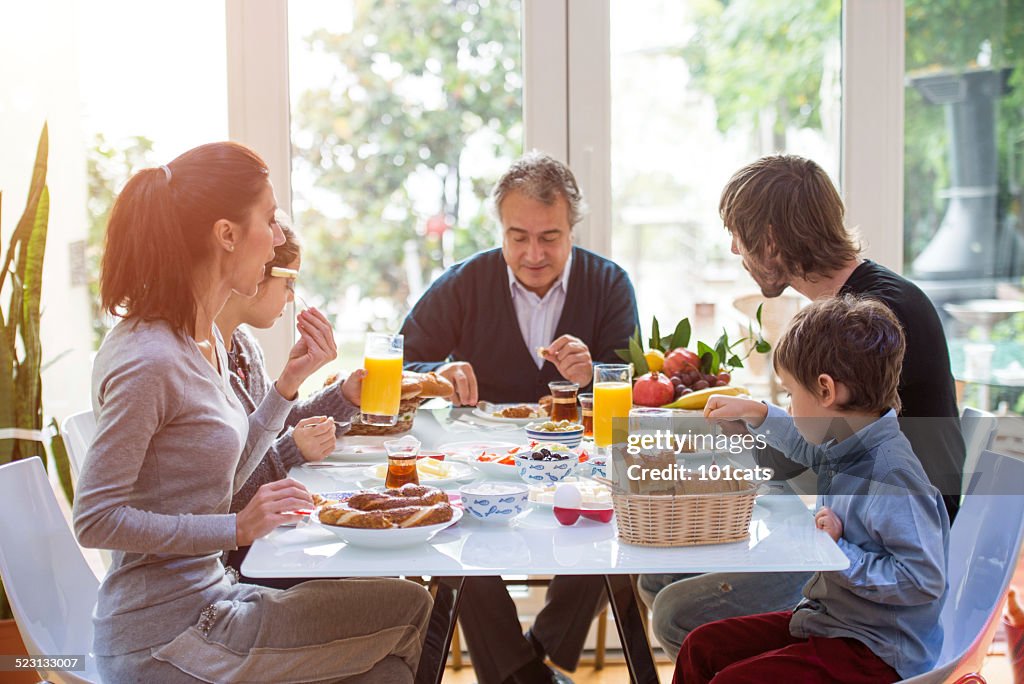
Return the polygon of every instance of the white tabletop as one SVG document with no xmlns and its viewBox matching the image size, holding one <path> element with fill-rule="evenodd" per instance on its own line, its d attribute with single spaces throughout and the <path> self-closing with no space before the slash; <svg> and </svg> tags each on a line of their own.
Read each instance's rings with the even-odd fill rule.
<svg viewBox="0 0 1024 684">
<path fill-rule="evenodd" d="M 281 528 L 254 543 L 243 564 L 243 573 L 249 577 L 314 578 L 415 575 L 448 576 L 518 574 L 628 574 L 676 572 L 748 571 L 752 572 L 838 570 L 848 567 L 848 560 L 826 533 L 814 528 L 812 514 L 797 495 L 769 494 L 756 499 L 748 539 L 734 543 L 671 548 L 642 547 L 618 542 L 614 520 L 606 525 L 584 519 L 569 527 L 558 524 L 549 508 L 536 506 L 507 525 L 482 522 L 466 517 L 425 544 L 400 549 L 382 550 L 348 546 L 328 531 L 311 523 L 292 528 Z M 474 439 L 525 441 L 522 431 L 481 431 L 471 426 L 446 422 L 462 412 L 420 411 L 413 431 L 427 449 L 445 442 Z M 315 491 L 335 491 L 359 488 L 363 468 L 313 469 L 293 468 L 291 475 Z"/>
</svg>

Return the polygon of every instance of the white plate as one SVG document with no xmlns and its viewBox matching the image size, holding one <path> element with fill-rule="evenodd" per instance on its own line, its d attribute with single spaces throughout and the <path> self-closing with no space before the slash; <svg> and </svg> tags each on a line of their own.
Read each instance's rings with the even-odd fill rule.
<svg viewBox="0 0 1024 684">
<path fill-rule="evenodd" d="M 521 445 L 516 443 L 504 441 L 476 440 L 450 442 L 439 446 L 434 450 L 450 456 L 458 456 L 464 461 L 475 462 L 478 454 L 485 452 L 506 452 L 510 449 Z"/>
<path fill-rule="evenodd" d="M 506 465 L 496 462 L 485 462 L 476 460 L 470 462 L 488 479 L 512 480 L 521 482 L 516 465 Z"/>
<path fill-rule="evenodd" d="M 345 542 L 352 546 L 368 548 L 389 549 L 412 546 L 427 542 L 441 531 L 457 523 L 463 517 L 463 509 L 453 507 L 453 516 L 450 521 L 434 525 L 408 528 L 376 529 L 366 529 L 337 526 L 320 523 L 316 515 L 311 516 L 313 523 L 329 531 Z"/>
<path fill-rule="evenodd" d="M 574 476 L 570 476 L 555 484 L 556 489 L 569 484 L 573 484 L 577 486 L 592 487 L 596 488 L 599 487 L 608 488 L 588 480 L 585 480 Z M 536 506 L 544 508 L 553 508 L 554 504 L 553 502 L 540 501 L 533 498 L 545 488 L 538 485 L 531 485 L 529 488 L 529 495 L 528 502 Z M 588 502 L 584 501 L 584 508 L 608 508 L 612 507 L 612 503 L 609 490 L 609 499 L 605 502 Z"/>
<path fill-rule="evenodd" d="M 331 461 L 361 461 L 386 460 L 387 455 L 382 442 L 394 439 L 394 436 L 363 436 L 359 435 L 349 436 L 343 436 L 337 440 L 335 450 L 324 460 Z"/>
<path fill-rule="evenodd" d="M 486 412 L 478 406 L 473 409 L 472 415 L 490 421 L 515 425 L 524 426 L 530 423 L 547 419 L 546 415 L 541 415 L 528 418 L 509 418 L 493 415 L 493 412 L 500 411 L 507 407 L 524 405 L 529 406 L 535 410 L 540 411 L 538 404 L 534 404 L 524 402 L 518 403 L 495 404 L 491 405 L 492 412 Z"/>
<path fill-rule="evenodd" d="M 450 473 L 447 477 L 441 477 L 420 475 L 420 484 L 433 486 L 449 484 L 471 477 L 475 475 L 474 469 L 469 464 L 458 462 L 444 461 L 451 468 Z M 380 483 L 386 481 L 386 465 L 376 465 L 368 467 L 362 471 L 362 477 L 369 481 Z M 384 475 L 379 475 L 377 471 L 382 467 L 384 470 Z"/>
</svg>

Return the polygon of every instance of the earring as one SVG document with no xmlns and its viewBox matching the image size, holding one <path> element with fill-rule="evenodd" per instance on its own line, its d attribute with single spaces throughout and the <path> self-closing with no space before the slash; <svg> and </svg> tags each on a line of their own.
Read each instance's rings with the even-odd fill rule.
<svg viewBox="0 0 1024 684">
<path fill-rule="evenodd" d="M 228 248 L 229 251 L 232 252 L 234 251 L 234 245 L 229 245 Z"/>
</svg>

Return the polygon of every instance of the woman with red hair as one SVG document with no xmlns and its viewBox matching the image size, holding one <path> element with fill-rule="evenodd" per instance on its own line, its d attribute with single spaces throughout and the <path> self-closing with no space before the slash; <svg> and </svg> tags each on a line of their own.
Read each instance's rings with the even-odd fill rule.
<svg viewBox="0 0 1024 684">
<path fill-rule="evenodd" d="M 249 417 L 229 385 L 227 356 L 214 319 L 232 293 L 253 296 L 283 235 L 274 217 L 277 206 L 265 163 L 253 151 L 234 143 L 212 143 L 188 151 L 163 167 L 143 170 L 129 180 L 115 204 L 108 228 L 100 281 L 103 309 L 122 319 L 105 338 L 93 367 L 93 406 L 98 428 L 82 471 L 74 508 L 74 525 L 80 544 L 113 550 L 113 562 L 100 587 L 94 618 L 94 649 L 104 682 L 413 682 L 431 604 L 427 591 L 409 582 L 387 579 L 310 581 L 284 591 L 242 583 L 221 564 L 221 551 L 251 543 L 311 504 L 311 496 L 301 484 L 288 478 L 265 484 L 237 514 L 229 512 L 231 501 L 282 429 L 303 380 L 337 355 L 327 320 L 313 309 L 298 315 L 299 337 L 280 376 Z"/>
</svg>

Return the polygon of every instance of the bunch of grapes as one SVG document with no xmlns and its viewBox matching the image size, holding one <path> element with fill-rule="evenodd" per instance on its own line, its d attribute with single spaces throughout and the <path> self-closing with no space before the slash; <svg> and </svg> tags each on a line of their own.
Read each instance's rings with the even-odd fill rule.
<svg viewBox="0 0 1024 684">
<path fill-rule="evenodd" d="M 682 370 L 669 378 L 673 385 L 676 399 L 692 392 L 713 387 L 725 386 L 729 384 L 731 379 L 730 372 L 722 371 L 716 375 L 702 373 L 698 370 Z"/>
</svg>

